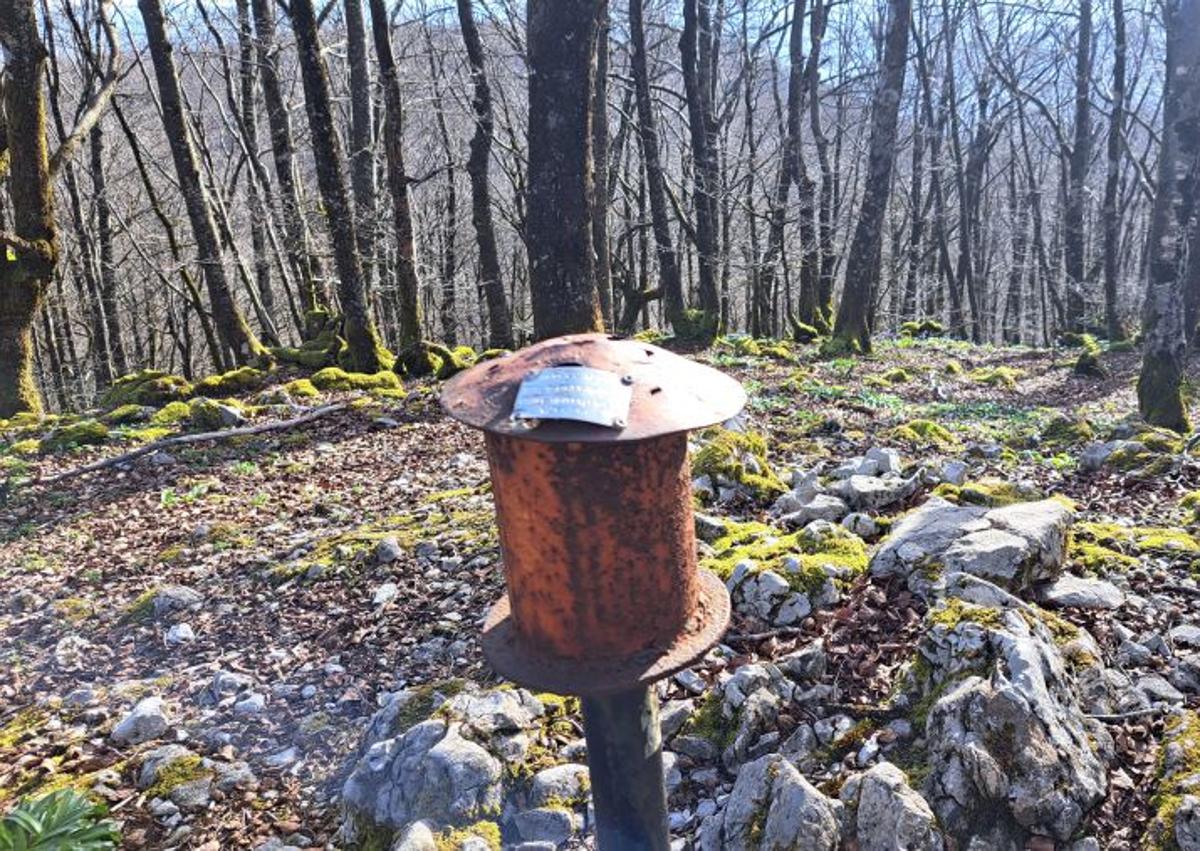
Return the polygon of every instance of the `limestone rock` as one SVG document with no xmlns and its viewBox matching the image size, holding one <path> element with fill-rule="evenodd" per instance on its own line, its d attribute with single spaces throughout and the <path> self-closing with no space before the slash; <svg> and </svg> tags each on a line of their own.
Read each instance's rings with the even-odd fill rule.
<svg viewBox="0 0 1200 851">
<path fill-rule="evenodd" d="M 1054 580 L 1060 572 L 1065 558 L 1067 532 L 1074 513 L 1064 503 L 1051 499 L 990 509 L 976 506 L 956 506 L 936 496 L 897 524 L 892 534 L 872 559 L 870 571 L 880 577 L 895 575 L 909 577 L 912 588 L 914 573 L 919 578 L 923 567 L 936 564 L 948 572 L 960 571 L 997 581 L 1008 589 L 1024 589 L 1036 582 Z"/>
<path fill-rule="evenodd" d="M 1080 577 L 1065 573 L 1051 584 L 1038 589 L 1037 596 L 1040 602 L 1047 606 L 1103 610 L 1119 609 L 1126 599 L 1124 593 L 1113 584 L 1103 580 Z"/>
<path fill-rule="evenodd" d="M 920 489 L 924 482 L 924 469 L 906 479 L 894 474 L 883 476 L 870 476 L 854 475 L 847 479 L 836 483 L 831 488 L 831 492 L 842 499 L 855 511 L 865 511 L 878 510 L 894 505 L 912 497 Z"/>
<path fill-rule="evenodd" d="M 439 824 L 470 820 L 500 807 L 502 768 L 500 761 L 479 745 L 464 738 L 457 723 L 432 718 L 414 725 L 401 735 L 372 743 L 354 767 L 342 790 L 347 819 L 346 832 L 352 836 L 359 820 L 386 828 L 399 829 L 418 819 L 427 819 Z"/>
<path fill-rule="evenodd" d="M 119 745 L 135 745 L 158 738 L 165 732 L 169 724 L 164 704 L 159 696 L 146 697 L 138 703 L 131 712 L 120 721 L 111 733 L 112 740 Z"/>
<path fill-rule="evenodd" d="M 881 762 L 862 774 L 850 777 L 843 787 L 839 798 L 855 813 L 852 825 L 860 851 L 942 851 L 943 843 L 934 814 L 925 800 L 910 786 L 904 773 L 891 763 Z"/>
<path fill-rule="evenodd" d="M 995 849 L 1022 849 L 1030 835 L 1044 835 L 1064 841 L 1072 836 L 1087 813 L 1106 793 L 1106 769 L 1094 749 L 1062 654 L 1049 631 L 1023 604 L 993 586 L 992 598 L 1003 606 L 940 609 L 940 620 L 952 613 L 959 621 L 938 623 L 939 612 L 930 614 L 936 623 L 922 642 L 921 652 L 934 670 L 933 680 L 946 690 L 931 709 L 924 734 L 929 744 L 927 798 L 945 831 L 960 840 L 976 839 Z M 988 584 L 976 578 L 970 586 L 979 590 Z"/>
<path fill-rule="evenodd" d="M 770 754 L 742 767 L 732 791 L 723 809 L 705 819 L 701 828 L 698 846 L 702 851 L 757 851 L 761 849 L 803 848 L 807 851 L 835 851 L 840 844 L 839 804 L 820 793 L 780 754 Z"/>
</svg>

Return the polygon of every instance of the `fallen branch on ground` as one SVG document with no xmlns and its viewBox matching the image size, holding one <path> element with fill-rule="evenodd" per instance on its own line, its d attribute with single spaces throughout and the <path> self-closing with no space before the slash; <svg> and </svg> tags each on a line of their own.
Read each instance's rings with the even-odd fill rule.
<svg viewBox="0 0 1200 851">
<path fill-rule="evenodd" d="M 314 409 L 300 416 L 287 420 L 201 433 L 180 435 L 153 442 L 121 455 L 97 461 L 78 468 L 32 481 L 31 485 L 53 485 L 62 481 L 108 468 L 125 464 L 144 456 L 169 447 L 203 442 L 224 440 L 235 437 L 250 436 L 284 430 L 304 425 L 346 408 L 346 403 L 334 403 Z"/>
</svg>

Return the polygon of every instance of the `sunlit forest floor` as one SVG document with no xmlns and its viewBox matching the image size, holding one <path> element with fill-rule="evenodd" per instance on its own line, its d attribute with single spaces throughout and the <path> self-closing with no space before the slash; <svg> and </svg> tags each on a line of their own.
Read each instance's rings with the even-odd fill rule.
<svg viewBox="0 0 1200 851">
<path fill-rule="evenodd" d="M 382 694 L 454 678 L 494 682 L 476 641 L 481 619 L 503 586 L 481 437 L 442 416 L 433 380 L 407 386 L 407 395 L 338 390 L 293 403 L 350 402 L 346 408 L 293 430 L 168 449 L 125 465 L 43 486 L 38 480 L 130 449 L 117 427 L 102 444 L 49 451 L 36 426 L 0 434 L 0 579 L 0 805 L 38 791 L 72 784 L 107 799 L 129 847 L 256 847 L 273 838 L 301 847 L 324 846 L 337 830 L 339 786 Z M 1078 464 L 1083 445 L 1116 430 L 1136 410 L 1137 351 L 1103 355 L 1104 379 L 1073 374 L 1077 350 L 976 347 L 944 339 L 883 341 L 870 359 L 817 360 L 812 346 L 779 351 L 735 341 L 697 355 L 738 378 L 750 394 L 745 426 L 765 436 L 769 463 L 781 478 L 884 446 L 900 450 L 907 466 L 939 470 L 946 459 L 964 459 L 972 482 L 1000 481 L 1076 501 L 1081 520 L 1196 529 L 1180 500 L 1200 486 L 1200 466 L 1182 451 L 1157 465 L 1083 473 Z M 776 630 L 737 614 L 726 642 L 736 663 L 775 658 L 822 636 L 830 659 L 823 681 L 837 685 L 839 705 L 877 705 L 891 692 L 900 663 L 911 654 L 925 605 L 900 583 L 862 574 L 835 608 L 816 612 L 793 630 Z M 117 746 L 106 733 L 147 694 L 165 699 L 172 740 L 218 763 L 247 762 L 253 780 L 212 789 L 206 805 L 174 819 L 150 812 L 153 789 L 139 788 L 138 748 Z M 1156 605 L 1134 611 L 1060 610 L 1061 617 L 1090 631 L 1106 654 L 1115 654 L 1123 630 L 1142 633 L 1193 621 L 1200 598 L 1188 591 L 1196 542 L 1169 553 L 1129 550 L 1128 584 Z M 1108 723 L 1116 747 L 1107 797 L 1085 824 L 1105 847 L 1132 847 L 1149 821 L 1162 716 L 1150 713 Z M 769 503 L 735 499 L 703 510 L 744 520 L 766 520 Z M 296 415 L 263 403 L 265 390 L 245 395 L 253 422 Z M 894 519 L 928 498 L 926 489 L 879 514 Z M 689 809 L 695 794 L 686 782 L 672 798 L 672 809 Z M 665 683 L 663 699 L 686 696 L 681 684 Z M 183 622 L 193 634 L 166 638 L 168 628 Z M 1155 656 L 1143 668 L 1166 671 L 1170 660 Z M 930 420 L 948 432 L 904 427 Z M 226 691 L 230 673 L 245 678 Z"/>
</svg>

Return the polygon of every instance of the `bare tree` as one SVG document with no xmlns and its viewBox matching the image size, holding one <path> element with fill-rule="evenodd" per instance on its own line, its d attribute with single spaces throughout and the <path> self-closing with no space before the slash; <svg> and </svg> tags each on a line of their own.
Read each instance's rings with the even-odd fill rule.
<svg viewBox="0 0 1200 851">
<path fill-rule="evenodd" d="M 889 0 L 889 18 L 879 81 L 872 101 L 871 124 L 866 181 L 856 229 L 848 252 L 844 289 L 828 351 L 871 351 L 871 331 L 868 321 L 868 311 L 880 278 L 883 224 L 890 193 L 896 150 L 897 120 L 904 82 L 912 0 Z"/>
<path fill-rule="evenodd" d="M 334 257 L 338 275 L 338 296 L 343 317 L 343 327 L 353 368 L 367 373 L 391 367 L 394 358 L 383 348 L 370 313 L 362 269 L 357 249 L 359 245 L 353 212 L 346 189 L 341 148 L 333 123 L 327 72 L 321 52 L 316 17 L 311 0 L 294 0 L 290 5 L 305 95 L 306 107 L 316 164 L 317 177 L 327 220 L 333 240 Z"/>
<path fill-rule="evenodd" d="M 488 325 L 488 346 L 495 348 L 511 348 L 513 344 L 512 324 L 503 285 L 494 224 L 489 179 L 489 167 L 494 134 L 494 121 L 491 92 L 488 80 L 482 43 L 474 18 L 471 0 L 457 0 L 458 15 L 472 76 L 473 88 L 472 105 L 475 117 L 475 130 L 471 140 L 467 169 L 472 189 L 472 220 L 477 236 L 481 276 L 480 287 L 487 307 Z"/>
<path fill-rule="evenodd" d="M 595 261 L 590 220 L 595 177 L 592 163 L 591 96 L 595 72 L 595 36 L 602 0 L 529 0 L 527 7 L 529 76 L 528 227 L 527 231 L 535 336 L 540 339 L 575 332 L 602 330 L 603 324 L 595 278 Z"/>
<path fill-rule="evenodd" d="M 415 356 L 421 340 L 421 316 L 408 176 L 404 156 L 404 117 L 398 78 L 390 37 L 387 11 L 383 0 L 370 0 L 372 34 L 383 88 L 385 109 L 384 146 L 387 162 L 387 181 L 391 198 L 396 247 L 395 276 L 396 295 L 395 304 L 398 321 L 398 341 L 402 357 L 407 359 L 411 368 L 417 368 L 428 360 Z"/>
<path fill-rule="evenodd" d="M 1143 326 L 1145 352 L 1137 390 L 1142 417 L 1149 423 L 1183 432 L 1191 430 L 1182 391 L 1187 352 L 1184 300 L 1189 244 L 1195 241 L 1198 227 L 1197 192 L 1194 175 L 1200 163 L 1200 0 L 1168 0 L 1164 3 L 1167 44 L 1162 136 L 1157 185 L 1148 238 L 1148 281 Z"/>
<path fill-rule="evenodd" d="M 9 164 L 9 193 L 14 221 L 10 232 L 0 229 L 0 347 L 0 418 L 20 412 L 40 413 L 44 404 L 34 374 L 33 326 L 61 253 L 54 213 L 53 178 L 56 170 L 65 163 L 102 115 L 117 82 L 117 46 L 104 3 L 97 12 L 109 46 L 109 64 L 96 91 L 81 110 L 74 128 L 61 139 L 59 148 L 51 156 L 46 131 L 46 109 L 42 86 L 47 52 L 40 38 L 32 0 L 0 0 L 0 45 L 6 55 L 6 79 L 0 86 L 3 117 L 0 121 L 0 152 L 7 152 Z"/>
</svg>

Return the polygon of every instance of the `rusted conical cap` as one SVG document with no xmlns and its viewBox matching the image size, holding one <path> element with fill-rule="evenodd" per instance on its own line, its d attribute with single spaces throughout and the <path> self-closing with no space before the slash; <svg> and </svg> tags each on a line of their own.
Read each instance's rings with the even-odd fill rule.
<svg viewBox="0 0 1200 851">
<path fill-rule="evenodd" d="M 687 431 L 723 422 L 741 411 L 747 398 L 739 383 L 719 371 L 638 340 L 620 340 L 604 334 L 581 334 L 549 339 L 502 358 L 483 362 L 449 380 L 441 395 L 441 404 L 451 417 L 482 430 L 547 442 L 609 442 L 642 440 L 667 434 Z"/>
</svg>

